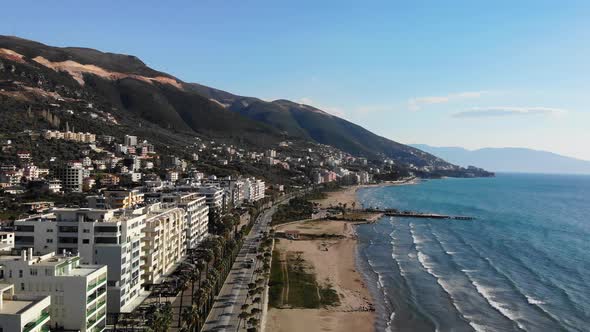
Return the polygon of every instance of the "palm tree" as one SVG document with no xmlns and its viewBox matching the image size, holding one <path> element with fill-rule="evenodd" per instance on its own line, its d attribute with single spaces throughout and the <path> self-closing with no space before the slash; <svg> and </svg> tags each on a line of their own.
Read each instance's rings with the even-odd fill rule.
<svg viewBox="0 0 590 332">
<path fill-rule="evenodd" d="M 195 268 L 191 271 L 191 273 L 189 277 L 191 282 L 191 305 L 194 304 L 194 290 L 195 282 L 197 282 L 197 284 L 200 284 L 202 268 L 204 267 L 204 264 L 199 260 L 196 264 Z"/>
<path fill-rule="evenodd" d="M 199 324 L 200 319 L 199 310 L 196 305 L 192 305 L 191 307 L 185 309 L 182 313 L 183 320 L 187 327 L 189 332 L 195 332 Z"/>
<path fill-rule="evenodd" d="M 156 310 L 151 318 L 148 323 L 148 325 L 152 331 L 157 332 L 168 332 L 170 324 L 173 318 L 172 315 L 172 309 L 170 303 L 168 303 L 163 306 L 157 309 Z"/>
<path fill-rule="evenodd" d="M 181 325 L 181 315 L 183 308 L 183 303 L 184 293 L 187 289 L 188 290 L 189 285 L 183 280 L 181 287 L 180 304 L 178 322 L 178 327 L 182 326 Z"/>
<path fill-rule="evenodd" d="M 214 258 L 214 254 L 212 250 L 211 249 L 207 249 L 202 252 L 202 258 L 203 258 L 205 262 L 205 266 L 206 270 L 205 269 L 206 275 L 207 278 L 208 274 L 208 273 L 211 260 Z"/>
<path fill-rule="evenodd" d="M 241 321 L 244 320 L 245 320 L 249 317 L 249 313 L 246 311 L 242 311 L 238 316 L 239 320 L 238 327 L 241 325 Z"/>
</svg>

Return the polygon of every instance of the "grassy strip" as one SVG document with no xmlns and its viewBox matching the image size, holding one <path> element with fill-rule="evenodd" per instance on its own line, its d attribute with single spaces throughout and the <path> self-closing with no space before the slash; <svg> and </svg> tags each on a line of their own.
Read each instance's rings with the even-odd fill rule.
<svg viewBox="0 0 590 332">
<path fill-rule="evenodd" d="M 282 307 L 281 298 L 282 290 L 284 286 L 284 279 L 283 272 L 281 266 L 280 255 L 280 251 L 276 250 L 273 250 L 271 268 L 269 282 L 269 306 L 276 308 Z"/>
<path fill-rule="evenodd" d="M 315 275 L 316 274 L 308 272 L 309 269 L 306 265 L 300 254 L 295 252 L 287 252 L 287 264 L 289 276 L 289 306 L 297 308 L 320 308 L 320 303 Z"/>
<path fill-rule="evenodd" d="M 272 263 L 269 282 L 269 307 L 279 308 L 287 306 L 293 308 L 300 308 L 315 309 L 328 306 L 335 306 L 340 304 L 338 293 L 334 290 L 330 284 L 322 286 L 317 283 L 315 273 L 310 272 L 311 268 L 301 257 L 301 253 L 297 252 L 287 252 L 286 259 L 289 287 L 288 302 L 282 303 L 282 294 L 283 288 L 288 286 L 285 283 L 285 276 L 282 269 L 279 250 L 273 250 Z"/>
</svg>

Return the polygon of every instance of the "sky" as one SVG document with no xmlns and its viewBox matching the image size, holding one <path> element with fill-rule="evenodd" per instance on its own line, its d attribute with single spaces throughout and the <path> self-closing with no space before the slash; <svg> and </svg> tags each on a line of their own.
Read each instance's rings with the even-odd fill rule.
<svg viewBox="0 0 590 332">
<path fill-rule="evenodd" d="M 590 18 L 590 1 L 419 1 L 249 1 L 102 1 L 84 5 L 79 1 L 36 1 L 18 0 L 3 5 L 0 34 L 14 35 L 55 46 L 82 46 L 112 52 L 136 55 L 152 68 L 169 73 L 187 82 L 196 82 L 238 94 L 270 100 L 283 98 L 312 105 L 356 123 L 378 134 L 403 143 L 421 143 L 436 146 L 459 146 L 471 149 L 486 147 L 527 147 L 590 160 Z"/>
</svg>

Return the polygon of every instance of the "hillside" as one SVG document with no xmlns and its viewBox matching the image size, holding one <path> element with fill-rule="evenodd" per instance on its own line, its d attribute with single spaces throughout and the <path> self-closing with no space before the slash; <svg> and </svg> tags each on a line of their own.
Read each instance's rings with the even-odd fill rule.
<svg viewBox="0 0 590 332">
<path fill-rule="evenodd" d="M 414 147 L 436 154 L 448 161 L 465 167 L 471 165 L 498 172 L 550 173 L 554 173 L 563 174 L 567 173 L 576 174 L 590 174 L 590 161 L 581 160 L 556 154 L 551 152 L 535 150 L 523 148 L 486 148 L 475 150 L 469 150 L 457 147 L 435 147 L 419 144 Z"/>
<path fill-rule="evenodd" d="M 227 92 L 196 84 L 191 84 L 192 88 L 205 96 L 217 101 L 229 109 L 252 119 L 266 123 L 288 135 L 313 140 L 319 143 L 330 145 L 352 154 L 370 158 L 383 157 L 391 158 L 399 162 L 418 166 L 451 167 L 447 162 L 413 147 L 407 146 L 377 135 L 353 123 L 308 105 L 300 104 L 285 100 L 277 100 L 270 102 L 251 97 L 238 96 Z"/>
<path fill-rule="evenodd" d="M 391 158 L 400 167 L 414 166 L 424 171 L 438 170 L 460 172 L 459 168 L 432 155 L 374 134 L 359 126 L 310 106 L 283 100 L 268 102 L 256 98 L 239 96 L 220 90 L 193 83 L 186 83 L 175 77 L 150 68 L 135 56 L 107 53 L 92 49 L 71 47 L 60 48 L 14 37 L 0 36 L 0 95 L 3 117 L 9 119 L 27 108 L 31 112 L 45 112 L 48 117 L 68 118 L 71 114 L 114 119 L 121 132 L 134 133 L 141 131 L 152 133 L 150 138 L 158 144 L 160 136 L 168 138 L 160 144 L 167 146 L 176 141 L 184 142 L 186 137 L 197 136 L 231 141 L 239 144 L 258 147 L 270 147 L 285 139 L 304 142 L 308 141 L 329 145 L 354 155 L 375 159 Z M 79 127 L 93 127 L 92 121 L 79 120 Z M 14 131 L 26 129 L 15 123 Z M 49 127 L 56 127 L 56 123 L 50 123 Z M 111 128 L 105 128 L 105 132 L 112 132 Z"/>
<path fill-rule="evenodd" d="M 260 145 L 280 138 L 279 132 L 268 126 L 230 111 L 195 92 L 185 88 L 185 83 L 167 74 L 156 71 L 148 67 L 140 60 L 133 56 L 100 52 L 96 50 L 81 48 L 57 48 L 14 37 L 0 36 L 0 80 L 14 81 L 14 87 L 10 93 L 4 91 L 0 96 L 5 99 L 5 104 L 10 100 L 13 104 L 42 109 L 51 104 L 74 109 L 76 104 L 89 102 L 96 106 L 100 105 L 101 110 L 111 112 L 131 124 L 145 121 L 179 133 L 196 134 L 227 139 L 235 139 L 249 144 Z"/>
</svg>

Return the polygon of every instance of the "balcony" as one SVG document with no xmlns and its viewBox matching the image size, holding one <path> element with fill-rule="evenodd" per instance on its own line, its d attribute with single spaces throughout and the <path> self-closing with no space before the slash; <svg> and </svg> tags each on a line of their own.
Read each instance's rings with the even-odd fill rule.
<svg viewBox="0 0 590 332">
<path fill-rule="evenodd" d="M 25 325 L 23 332 L 29 332 L 31 331 L 37 327 L 44 324 L 49 321 L 49 313 L 45 312 L 42 312 L 41 316 L 36 320 Z"/>
<path fill-rule="evenodd" d="M 102 296 L 106 293 L 106 288 L 102 289 L 99 289 L 96 294 L 92 294 L 89 296 L 88 297 L 87 301 L 87 305 L 92 303 L 93 301 Z"/>
<path fill-rule="evenodd" d="M 90 318 L 88 321 L 87 325 L 87 329 L 89 330 L 95 325 L 103 319 L 106 315 L 106 311 L 100 311 L 95 318 Z"/>
<path fill-rule="evenodd" d="M 88 284 L 87 291 L 90 291 L 96 287 L 102 285 L 107 280 L 106 275 L 105 277 L 99 278 L 96 282 Z"/>
</svg>

